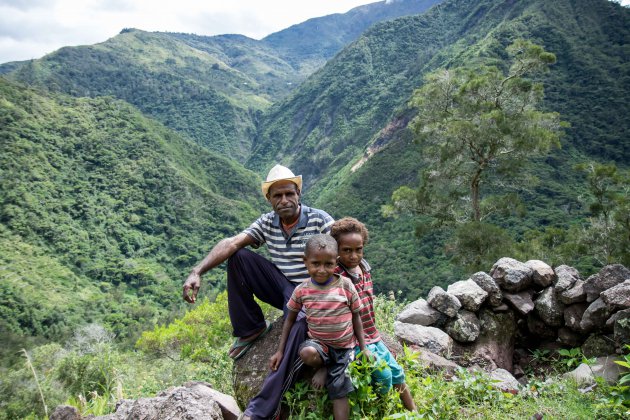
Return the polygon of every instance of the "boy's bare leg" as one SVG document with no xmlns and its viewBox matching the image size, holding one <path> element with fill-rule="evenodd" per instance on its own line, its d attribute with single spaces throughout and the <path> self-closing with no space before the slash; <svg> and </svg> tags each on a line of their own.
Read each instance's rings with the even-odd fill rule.
<svg viewBox="0 0 630 420">
<path fill-rule="evenodd" d="M 312 386 L 316 389 L 320 389 L 324 386 L 326 378 L 327 370 L 325 366 L 323 366 L 323 361 L 321 357 L 315 348 L 308 346 L 304 346 L 300 352 L 300 356 L 303 362 L 307 365 L 318 369 L 312 379 Z"/>
<path fill-rule="evenodd" d="M 413 412 L 418 411 L 414 401 L 412 397 L 408 386 L 404 383 L 400 384 L 394 384 L 394 387 L 399 393 L 404 406 L 408 410 Z"/>
<path fill-rule="evenodd" d="M 349 402 L 347 397 L 332 400 L 333 406 L 333 414 L 334 420 L 347 420 L 349 417 Z"/>
</svg>

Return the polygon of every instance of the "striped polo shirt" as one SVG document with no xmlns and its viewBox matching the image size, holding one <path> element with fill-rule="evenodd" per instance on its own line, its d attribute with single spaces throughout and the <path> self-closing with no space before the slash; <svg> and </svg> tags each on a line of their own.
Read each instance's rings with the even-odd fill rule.
<svg viewBox="0 0 630 420">
<path fill-rule="evenodd" d="M 326 234 L 330 232 L 331 226 L 334 222 L 333 218 L 324 211 L 301 205 L 301 209 L 298 223 L 293 228 L 290 234 L 286 234 L 282 228 L 279 216 L 274 211 L 261 216 L 249 227 L 243 231 L 254 239 L 255 243 L 252 248 L 257 248 L 265 242 L 269 251 L 273 262 L 290 281 L 298 283 L 304 282 L 310 278 L 303 261 L 303 257 L 305 245 L 310 236 L 322 233 Z"/>
<path fill-rule="evenodd" d="M 372 344 L 381 340 L 380 334 L 376 327 L 374 307 L 374 298 L 373 285 L 371 277 L 371 268 L 368 262 L 363 258 L 359 265 L 362 271 L 361 275 L 350 273 L 347 268 L 340 263 L 335 269 L 335 273 L 340 274 L 351 279 L 356 289 L 362 304 L 362 308 L 360 314 L 364 331 L 364 335 L 366 344 Z"/>
<path fill-rule="evenodd" d="M 308 336 L 334 348 L 353 348 L 357 343 L 353 327 L 352 314 L 361 311 L 361 302 L 351 279 L 335 274 L 331 282 L 325 285 L 320 285 L 313 281 L 304 282 L 294 289 L 293 293 L 287 304 L 287 309 L 298 313 L 304 307 L 308 328 Z"/>
</svg>

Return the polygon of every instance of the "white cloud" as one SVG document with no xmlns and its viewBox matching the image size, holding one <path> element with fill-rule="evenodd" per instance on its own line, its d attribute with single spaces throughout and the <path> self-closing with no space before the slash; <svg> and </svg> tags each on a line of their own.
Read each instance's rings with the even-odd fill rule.
<svg viewBox="0 0 630 420">
<path fill-rule="evenodd" d="M 209 0 L 204 1 L 190 0 L 167 1 L 163 0 L 0 0 L 0 63 L 37 58 L 64 46 L 84 45 L 102 42 L 116 35 L 124 28 L 136 28 L 148 31 L 182 32 L 209 35 L 236 33 L 259 39 L 269 34 L 314 17 L 335 13 L 343 13 L 358 5 L 371 3 L 377 0 L 238 0 L 229 1 Z"/>
</svg>

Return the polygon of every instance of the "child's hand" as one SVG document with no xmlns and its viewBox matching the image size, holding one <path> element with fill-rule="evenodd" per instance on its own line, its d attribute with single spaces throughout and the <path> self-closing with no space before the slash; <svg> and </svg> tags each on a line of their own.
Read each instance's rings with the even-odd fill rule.
<svg viewBox="0 0 630 420">
<path fill-rule="evenodd" d="M 283 353 L 279 351 L 278 350 L 275 354 L 270 357 L 270 366 L 271 370 L 276 371 L 278 368 L 283 358 Z"/>
<path fill-rule="evenodd" d="M 362 354 L 368 361 L 373 362 L 377 359 L 376 358 L 367 347 L 365 349 L 361 351 L 360 355 Z"/>
</svg>

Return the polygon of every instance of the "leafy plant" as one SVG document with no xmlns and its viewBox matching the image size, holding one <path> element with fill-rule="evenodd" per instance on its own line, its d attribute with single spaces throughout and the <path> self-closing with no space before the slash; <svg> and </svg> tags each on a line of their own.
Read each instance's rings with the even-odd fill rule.
<svg viewBox="0 0 630 420">
<path fill-rule="evenodd" d="M 565 370 L 569 370 L 575 368 L 579 365 L 583 363 L 589 365 L 589 366 L 595 363 L 596 358 L 589 358 L 585 357 L 581 349 L 582 348 L 574 348 L 570 349 L 559 349 L 557 353 L 561 356 L 558 362 Z"/>
</svg>

